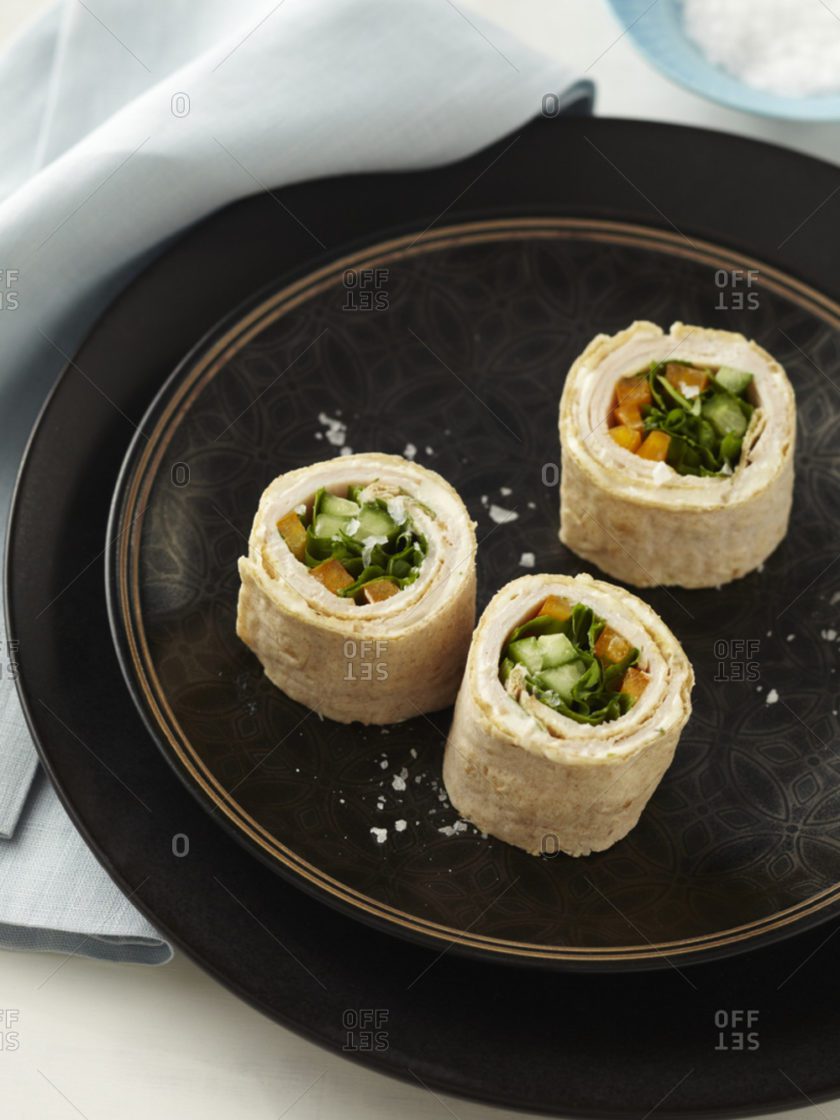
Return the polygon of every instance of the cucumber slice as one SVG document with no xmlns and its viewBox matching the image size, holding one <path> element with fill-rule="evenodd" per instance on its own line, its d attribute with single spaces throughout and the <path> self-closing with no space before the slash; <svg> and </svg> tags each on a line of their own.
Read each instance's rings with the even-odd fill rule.
<svg viewBox="0 0 840 1120">
<path fill-rule="evenodd" d="M 542 669 L 556 668 L 576 659 L 577 655 L 574 647 L 568 637 L 562 633 L 541 635 L 537 639 L 537 643 L 542 659 Z"/>
<path fill-rule="evenodd" d="M 313 527 L 313 532 L 316 537 L 327 540 L 331 540 L 345 529 L 349 518 L 321 513 L 316 518 Z"/>
<path fill-rule="evenodd" d="M 725 394 L 716 394 L 703 404 L 702 411 L 703 417 L 710 422 L 721 437 L 729 435 L 741 436 L 745 433 L 748 422 L 737 400 Z"/>
<path fill-rule="evenodd" d="M 538 673 L 542 666 L 542 653 L 539 647 L 537 637 L 528 637 L 509 643 L 508 654 L 517 663 L 522 664 L 530 673 Z"/>
<path fill-rule="evenodd" d="M 323 495 L 319 513 L 324 514 L 348 518 L 358 515 L 360 511 L 360 506 L 354 501 L 348 499 L 342 498 L 328 492 Z"/>
<path fill-rule="evenodd" d="M 397 529 L 396 524 L 387 512 L 375 506 L 363 506 L 358 514 L 359 525 L 354 535 L 354 540 L 363 541 L 369 537 L 390 537 Z"/>
<path fill-rule="evenodd" d="M 716 382 L 731 393 L 737 396 L 742 394 L 754 378 L 752 373 L 727 366 L 721 366 L 715 375 Z"/>
<path fill-rule="evenodd" d="M 584 673 L 584 667 L 583 662 L 576 660 L 555 668 L 546 669 L 538 674 L 537 681 L 542 688 L 556 692 L 567 704 L 572 698 L 572 689 Z"/>
</svg>

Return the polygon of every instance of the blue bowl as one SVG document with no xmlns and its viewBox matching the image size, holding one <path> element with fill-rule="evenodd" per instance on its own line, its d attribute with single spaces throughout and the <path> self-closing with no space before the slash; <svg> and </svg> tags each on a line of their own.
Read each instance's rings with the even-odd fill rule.
<svg viewBox="0 0 840 1120">
<path fill-rule="evenodd" d="M 683 29 L 681 0 L 659 0 L 652 5 L 649 0 L 610 0 L 613 9 L 626 32 L 644 56 L 669 78 L 698 94 L 721 104 L 763 116 L 804 121 L 840 121 L 840 94 L 801 97 L 780 96 L 750 87 L 710 63 L 698 48 L 686 36 Z"/>
</svg>

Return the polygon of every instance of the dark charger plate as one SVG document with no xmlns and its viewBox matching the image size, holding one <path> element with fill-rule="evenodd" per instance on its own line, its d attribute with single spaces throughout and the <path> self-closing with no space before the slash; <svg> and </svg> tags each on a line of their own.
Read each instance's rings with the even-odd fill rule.
<svg viewBox="0 0 840 1120">
<path fill-rule="evenodd" d="M 838 368 L 840 308 L 764 263 L 681 234 L 613 221 L 542 217 L 476 221 L 393 237 L 261 294 L 208 336 L 170 380 L 139 427 L 116 493 L 109 549 L 114 630 L 129 685 L 160 747 L 189 786 L 266 860 L 320 896 L 392 931 L 479 953 L 604 968 L 664 966 L 669 957 L 728 952 L 833 913 L 840 895 L 840 798 L 832 700 L 825 690 L 835 646 L 825 639 L 831 578 L 813 595 L 803 593 L 810 579 L 833 560 L 836 476 L 830 461 L 838 416 L 833 385 L 820 370 Z M 590 570 L 557 539 L 557 405 L 564 371 L 593 334 L 618 330 L 635 318 L 728 326 L 753 336 L 785 361 L 805 410 L 808 454 L 799 456 L 795 510 L 789 536 L 758 573 L 714 591 L 656 590 L 646 597 L 682 640 L 696 674 L 695 711 L 672 766 L 629 838 L 586 860 L 535 858 L 460 824 L 442 789 L 441 762 L 449 711 L 383 729 L 323 722 L 274 687 L 235 633 L 238 567 L 260 494 L 274 475 L 350 448 L 411 453 L 453 482 L 479 525 L 479 610 L 531 552 L 538 571 Z M 517 520 L 492 520 L 493 505 Z"/>
<path fill-rule="evenodd" d="M 797 1104 L 835 1091 L 840 1030 L 830 924 L 747 955 L 686 968 L 679 954 L 650 948 L 679 930 L 703 937 L 747 919 L 764 940 L 831 916 L 840 855 L 833 790 L 835 725 L 828 606 L 836 585 L 836 461 L 831 447 L 837 353 L 833 232 L 837 170 L 788 152 L 723 135 L 645 124 L 584 120 L 534 123 L 503 159 L 504 144 L 440 171 L 309 184 L 237 203 L 188 234 L 117 300 L 74 359 L 117 412 L 71 366 L 45 407 L 22 470 L 11 529 L 8 592 L 13 634 L 21 643 L 22 694 L 43 758 L 70 812 L 109 871 L 159 927 L 244 998 L 314 1038 L 417 1081 L 503 1103 L 568 1113 L 735 1112 Z M 413 745 L 431 773 L 445 728 L 445 715 L 393 730 L 390 736 L 306 722 L 283 745 L 284 765 L 267 758 L 268 787 L 247 778 L 268 728 L 285 735 L 295 707 L 261 684 L 254 662 L 229 636 L 233 567 L 259 490 L 278 469 L 323 456 L 316 415 L 341 409 L 355 448 L 401 451 L 409 440 L 460 488 L 480 523 L 482 602 L 529 548 L 549 570 L 578 566 L 555 545 L 556 493 L 541 485 L 542 464 L 556 462 L 552 417 L 564 366 L 592 332 L 619 327 L 635 314 L 734 325 L 764 342 L 791 369 L 803 422 L 795 519 L 788 540 L 761 572 L 720 593 L 653 592 L 650 600 L 679 633 L 700 672 L 693 719 L 673 769 L 636 834 L 611 852 L 587 861 L 535 861 L 468 834 L 449 839 L 424 822 L 406 854 L 394 843 L 372 848 L 367 828 L 398 806 L 376 811 L 364 762 L 386 750 L 390 770 L 407 765 Z M 328 909 L 274 875 L 275 854 L 258 860 L 217 825 L 226 807 L 207 813 L 167 768 L 136 715 L 110 645 L 102 592 L 104 528 L 114 480 L 130 434 L 169 370 L 229 309 L 284 269 L 287 276 L 248 304 L 255 311 L 297 278 L 309 295 L 240 350 L 175 423 L 164 454 L 187 452 L 150 473 L 152 503 L 120 538 L 146 574 L 140 601 L 152 658 L 193 744 L 223 743 L 235 727 L 245 746 L 238 760 L 222 748 L 206 755 L 274 830 L 290 820 L 323 871 L 325 825 L 342 825 L 353 855 L 337 865 L 355 900 L 332 898 L 357 913 L 359 893 L 385 906 L 368 920 L 397 929 L 387 908 L 488 940 L 469 951 L 510 958 L 513 940 L 558 950 L 593 948 L 602 968 L 628 944 L 662 971 L 597 975 L 502 968 L 450 952 L 447 930 L 403 928 L 416 939 L 442 938 L 436 951 L 395 939 Z M 345 313 L 341 280 L 311 294 L 304 278 L 342 256 L 427 230 L 416 256 L 388 262 L 388 311 Z M 388 1049 L 358 1053 L 347 1012 L 373 1008 L 388 1016 Z M 347 816 L 305 811 L 316 781 L 335 787 L 334 758 L 340 759 Z M 159 447 L 157 422 L 209 350 L 200 346 L 142 425 L 150 446 Z M 739 307 L 730 269 L 751 266 L 759 259 L 758 308 Z M 519 521 L 493 530 L 481 496 L 521 509 Z M 436 792 L 422 780 L 404 817 L 426 822 Z M 761 681 L 730 680 L 744 662 L 757 662 Z M 760 642 L 748 655 L 713 645 L 718 640 Z M 126 502 L 142 456 L 135 452 L 123 478 Z M 270 384 L 296 354 L 303 365 L 284 372 L 285 398 Z M 175 462 L 188 463 L 189 485 L 173 486 Z M 430 839 L 432 869 L 410 870 Z M 306 228 L 334 249 L 313 254 Z M 328 329 L 306 356 L 297 342 Z M 221 471 L 217 452 L 231 438 L 229 466 Z M 474 902 L 476 889 L 492 904 L 485 916 Z M 398 884 L 394 870 L 407 857 L 408 879 Z M 406 371 L 423 377 L 421 392 L 406 383 Z M 781 695 L 768 706 L 756 683 Z M 513 893 L 520 906 L 493 913 Z M 150 548 L 167 526 L 168 548 Z M 489 243 L 487 222 L 505 234 Z M 446 227 L 467 226 L 460 243 Z"/>
</svg>

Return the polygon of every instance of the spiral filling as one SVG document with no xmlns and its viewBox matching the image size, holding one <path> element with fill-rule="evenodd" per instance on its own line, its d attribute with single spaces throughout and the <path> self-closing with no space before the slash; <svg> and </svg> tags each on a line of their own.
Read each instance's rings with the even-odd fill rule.
<svg viewBox="0 0 840 1120">
<path fill-rule="evenodd" d="M 560 597 L 552 595 L 546 598 L 535 614 L 512 631 L 502 651 L 499 668 L 500 679 L 507 692 L 534 715 L 533 700 L 581 724 L 597 725 L 617 719 L 628 712 L 645 690 L 650 678 L 638 665 L 641 653 L 590 608 L 580 603 L 572 604 Z"/>
<path fill-rule="evenodd" d="M 723 477 L 731 475 L 740 460 L 744 437 L 758 407 L 750 398 L 753 374 L 730 366 L 706 367 L 693 362 L 668 360 L 651 362 L 648 368 L 618 380 L 608 417 L 608 433 L 619 446 L 643 459 L 665 463 L 679 474 L 707 477 Z"/>
<path fill-rule="evenodd" d="M 397 594 L 417 579 L 428 552 L 427 540 L 414 523 L 408 508 L 411 498 L 398 488 L 378 481 L 364 486 L 350 485 L 342 495 L 320 487 L 310 501 L 303 503 L 277 520 L 277 530 L 295 558 L 309 569 L 310 575 L 338 597 L 352 599 L 358 605 L 380 602 Z M 434 516 L 430 509 L 423 507 L 427 514 Z"/>
</svg>

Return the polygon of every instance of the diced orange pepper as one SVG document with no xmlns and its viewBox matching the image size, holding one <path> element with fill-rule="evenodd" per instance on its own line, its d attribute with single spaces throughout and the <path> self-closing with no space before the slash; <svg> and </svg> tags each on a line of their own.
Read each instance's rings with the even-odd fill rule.
<svg viewBox="0 0 840 1120">
<path fill-rule="evenodd" d="M 354 582 L 353 578 L 337 559 L 333 557 L 323 562 L 310 570 L 310 575 L 317 579 L 330 591 L 336 594 L 341 590 Z"/>
<path fill-rule="evenodd" d="M 665 376 L 670 383 L 682 393 L 686 386 L 696 388 L 700 394 L 709 386 L 709 371 L 704 369 L 677 363 L 667 363 L 665 371 Z"/>
<path fill-rule="evenodd" d="M 636 430 L 642 430 L 644 423 L 638 403 L 633 402 L 628 402 L 618 406 L 614 411 L 613 415 L 618 424 Z"/>
<path fill-rule="evenodd" d="M 558 596 L 550 595 L 546 599 L 538 609 L 535 617 L 545 615 L 562 622 L 568 620 L 571 616 L 571 606 L 566 600 Z"/>
<path fill-rule="evenodd" d="M 635 453 L 641 444 L 642 440 L 642 435 L 639 430 L 622 425 L 608 429 L 608 433 L 619 446 L 631 452 Z"/>
<path fill-rule="evenodd" d="M 277 528 L 290 550 L 297 560 L 303 561 L 306 545 L 306 530 L 298 514 L 294 511 L 277 520 Z"/>
<path fill-rule="evenodd" d="M 368 603 L 373 603 L 383 601 L 393 596 L 400 590 L 397 584 L 392 579 L 383 578 L 376 579 L 364 586 L 363 591 L 364 597 Z"/>
<path fill-rule="evenodd" d="M 627 403 L 634 404 L 639 408 L 652 403 L 650 388 L 646 375 L 622 378 L 616 383 L 615 394 L 619 406 Z"/>
<path fill-rule="evenodd" d="M 642 458 L 654 461 L 666 461 L 671 437 L 666 433 L 658 430 L 650 432 L 635 454 Z"/>
<path fill-rule="evenodd" d="M 650 678 L 647 673 L 634 667 L 629 667 L 625 673 L 620 686 L 619 691 L 631 696 L 634 700 L 638 700 L 643 693 L 649 682 Z"/>
<path fill-rule="evenodd" d="M 594 653 L 600 661 L 615 664 L 619 662 L 630 653 L 633 646 L 607 624 L 594 645 Z"/>
</svg>

